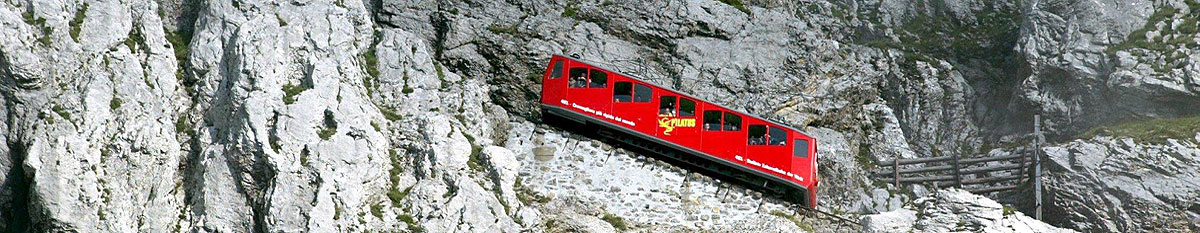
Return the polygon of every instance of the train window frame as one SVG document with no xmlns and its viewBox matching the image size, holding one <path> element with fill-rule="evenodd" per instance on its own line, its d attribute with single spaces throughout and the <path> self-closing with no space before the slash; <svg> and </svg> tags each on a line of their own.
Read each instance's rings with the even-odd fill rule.
<svg viewBox="0 0 1200 233">
<path fill-rule="evenodd" d="M 623 81 L 614 82 L 613 89 L 613 102 L 625 103 L 632 102 L 633 96 L 633 86 L 631 82 Z"/>
<path fill-rule="evenodd" d="M 766 125 L 756 124 L 752 124 L 747 127 L 747 145 L 756 146 L 762 146 L 767 144 L 767 132 L 768 130 Z M 761 131 L 760 137 L 761 139 L 755 137 L 755 131 Z M 759 139 L 761 141 L 755 141 Z"/>
<path fill-rule="evenodd" d="M 553 66 L 551 73 L 549 77 L 551 79 L 555 79 L 562 78 L 564 65 L 564 61 L 560 59 L 561 60 L 555 60 Z"/>
<path fill-rule="evenodd" d="M 640 103 L 647 103 L 652 102 L 653 90 L 650 86 L 639 83 L 635 83 L 634 88 L 634 96 L 633 101 Z"/>
<path fill-rule="evenodd" d="M 670 116 L 672 117 L 676 115 L 677 106 L 676 102 L 678 98 L 673 95 L 664 95 L 660 96 L 659 100 L 658 115 L 661 116 Z M 665 106 L 664 104 L 669 104 L 669 106 Z M 669 102 L 665 100 L 670 99 Z"/>
<path fill-rule="evenodd" d="M 808 152 L 807 148 L 809 144 L 809 141 L 804 139 L 794 139 L 793 142 L 793 157 L 807 158 L 809 153 Z"/>
<path fill-rule="evenodd" d="M 588 88 L 607 88 L 608 76 L 607 72 L 597 69 L 590 69 L 588 77 Z M 598 78 L 601 81 L 597 81 Z"/>
<path fill-rule="evenodd" d="M 688 98 L 684 98 L 680 97 L 678 101 L 679 101 L 678 105 L 677 114 L 680 117 L 696 117 L 696 102 Z M 684 104 L 687 103 L 687 105 Z"/>
<path fill-rule="evenodd" d="M 742 121 L 741 116 L 730 112 L 725 111 L 724 114 L 722 128 L 723 131 L 740 131 L 742 127 Z"/>
<path fill-rule="evenodd" d="M 718 110 L 706 110 L 702 112 L 703 123 L 702 127 L 704 131 L 721 131 L 722 127 L 722 111 Z M 715 114 L 715 122 L 709 121 L 714 119 L 712 118 L 712 114 Z M 711 129 L 710 124 L 715 124 Z"/>
<path fill-rule="evenodd" d="M 568 78 L 569 76 L 568 85 L 569 88 L 586 88 L 588 84 L 588 68 L 584 67 L 573 67 L 568 70 Z M 582 76 L 576 77 L 577 71 L 582 71 Z M 577 81 L 583 81 L 581 82 L 575 82 Z"/>
<path fill-rule="evenodd" d="M 777 146 L 786 146 L 786 143 L 788 135 L 787 131 L 781 128 L 772 126 L 768 130 L 768 145 Z"/>
</svg>

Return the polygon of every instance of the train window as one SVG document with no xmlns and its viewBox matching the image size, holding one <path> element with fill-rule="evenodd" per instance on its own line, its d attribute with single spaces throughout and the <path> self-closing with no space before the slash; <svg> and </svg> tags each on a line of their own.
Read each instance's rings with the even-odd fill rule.
<svg viewBox="0 0 1200 233">
<path fill-rule="evenodd" d="M 576 67 L 578 68 L 573 68 L 569 69 L 569 74 L 570 78 L 569 83 L 569 87 L 574 88 L 581 88 L 587 86 L 587 68 Z"/>
<path fill-rule="evenodd" d="M 615 82 L 614 85 L 614 95 L 613 93 L 614 102 L 630 102 L 632 98 L 632 84 L 629 82 Z"/>
<path fill-rule="evenodd" d="M 762 125 L 750 125 L 748 128 L 748 145 L 766 145 L 766 135 L 767 131 L 766 126 Z"/>
<path fill-rule="evenodd" d="M 808 146 L 808 142 L 807 140 L 803 140 L 797 139 L 798 140 L 794 140 L 793 149 L 793 155 L 796 157 L 808 158 L 808 152 L 807 148 Z"/>
<path fill-rule="evenodd" d="M 550 73 L 550 78 L 553 79 L 560 78 L 562 77 L 563 69 L 563 60 L 557 60 L 556 62 L 555 60 L 553 67 L 551 75 Z"/>
<path fill-rule="evenodd" d="M 649 86 L 641 84 L 635 84 L 634 101 L 637 102 L 651 102 L 652 90 Z"/>
<path fill-rule="evenodd" d="M 719 131 L 721 128 L 721 116 L 722 112 L 715 110 L 707 110 L 703 112 L 703 129 L 706 131 Z"/>
<path fill-rule="evenodd" d="M 676 100 L 676 96 L 660 96 L 660 102 L 659 115 L 668 116 L 674 116 L 676 107 L 675 105 Z"/>
<path fill-rule="evenodd" d="M 741 122 L 741 118 L 737 115 L 729 112 L 724 112 L 724 131 L 740 131 Z"/>
<path fill-rule="evenodd" d="M 686 98 L 681 98 L 679 101 L 679 116 L 684 117 L 695 117 L 695 109 L 696 105 L 694 101 Z"/>
<path fill-rule="evenodd" d="M 607 74 L 604 72 L 596 69 L 592 69 L 590 73 L 590 81 L 589 88 L 605 88 L 607 83 Z"/>
<path fill-rule="evenodd" d="M 770 127 L 769 136 L 769 145 L 786 145 L 787 134 L 785 130 L 775 127 Z"/>
</svg>

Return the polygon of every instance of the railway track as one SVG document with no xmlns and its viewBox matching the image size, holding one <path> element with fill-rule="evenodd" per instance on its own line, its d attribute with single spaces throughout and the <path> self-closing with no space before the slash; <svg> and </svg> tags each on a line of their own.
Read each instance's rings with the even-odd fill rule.
<svg viewBox="0 0 1200 233">
<path fill-rule="evenodd" d="M 722 165 L 710 160 L 661 145 L 645 141 L 626 133 L 586 123 L 579 122 L 557 116 L 547 115 L 547 123 L 578 134 L 599 139 L 608 143 L 620 146 L 635 153 L 654 155 L 673 165 L 683 167 L 723 181 L 737 184 L 749 189 L 763 191 L 764 194 L 775 196 L 790 203 L 792 207 L 796 207 L 796 212 L 807 217 L 839 223 L 839 228 L 846 225 L 861 228 L 862 224 L 855 220 L 833 213 L 815 208 L 808 207 L 805 203 L 806 197 L 797 194 L 786 185 L 739 170 Z"/>
</svg>

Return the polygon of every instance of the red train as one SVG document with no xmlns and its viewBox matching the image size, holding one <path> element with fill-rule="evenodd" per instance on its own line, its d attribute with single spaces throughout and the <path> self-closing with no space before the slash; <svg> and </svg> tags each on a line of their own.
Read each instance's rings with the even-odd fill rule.
<svg viewBox="0 0 1200 233">
<path fill-rule="evenodd" d="M 671 89 L 658 86 L 628 75 L 602 68 L 587 62 L 555 54 L 543 74 L 541 106 L 545 113 L 606 130 L 629 135 L 636 140 L 631 144 L 640 145 L 650 141 L 652 146 L 664 146 L 683 153 L 674 158 L 695 162 L 695 158 L 703 158 L 709 165 L 701 166 L 751 184 L 770 188 L 772 183 L 777 190 L 809 207 L 816 207 L 817 179 L 816 140 L 791 127 L 706 101 Z"/>
</svg>

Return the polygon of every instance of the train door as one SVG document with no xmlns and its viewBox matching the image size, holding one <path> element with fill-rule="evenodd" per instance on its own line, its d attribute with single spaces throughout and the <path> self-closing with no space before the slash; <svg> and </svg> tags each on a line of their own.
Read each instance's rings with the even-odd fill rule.
<svg viewBox="0 0 1200 233">
<path fill-rule="evenodd" d="M 571 108 L 590 114 L 595 118 L 605 119 L 604 115 L 610 110 L 612 94 L 609 87 L 609 73 L 599 69 L 593 68 L 581 63 L 576 63 L 578 66 L 571 67 L 568 71 L 568 99 L 570 100 Z"/>
<path fill-rule="evenodd" d="M 814 154 L 815 153 L 813 144 L 811 139 L 803 137 L 798 134 L 794 134 L 792 138 L 790 147 L 791 149 L 791 167 L 789 171 L 796 175 L 792 178 L 803 178 L 802 182 L 812 182 L 812 175 L 810 172 L 814 167 L 812 162 L 815 157 Z"/>
<path fill-rule="evenodd" d="M 745 145 L 738 140 L 743 136 L 740 132 L 742 131 L 741 118 L 739 115 L 726 111 L 707 104 L 701 116 L 702 120 L 701 133 L 703 133 L 701 147 L 703 152 L 723 158 L 732 160 L 736 154 L 740 154 Z"/>
<path fill-rule="evenodd" d="M 566 59 L 558 56 L 552 58 L 543 77 L 542 84 L 542 98 L 541 102 L 545 104 L 558 105 L 563 105 L 560 101 L 566 97 L 566 89 L 567 83 L 565 77 L 567 72 L 565 67 Z"/>
<path fill-rule="evenodd" d="M 695 148 L 700 144 L 699 131 L 697 125 L 697 104 L 695 100 L 686 97 L 682 97 L 675 95 L 660 95 L 659 100 L 657 124 L 658 128 L 657 133 L 659 137 L 686 147 Z"/>
<path fill-rule="evenodd" d="M 647 85 L 630 81 L 624 78 L 614 79 L 617 80 L 623 80 L 613 82 L 612 114 L 616 117 L 612 120 L 622 126 L 653 136 L 656 122 L 652 118 L 648 118 L 655 109 L 651 101 L 653 94 L 652 88 Z"/>
</svg>

